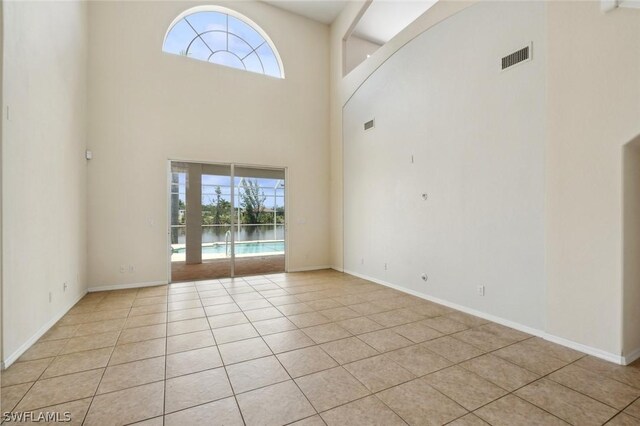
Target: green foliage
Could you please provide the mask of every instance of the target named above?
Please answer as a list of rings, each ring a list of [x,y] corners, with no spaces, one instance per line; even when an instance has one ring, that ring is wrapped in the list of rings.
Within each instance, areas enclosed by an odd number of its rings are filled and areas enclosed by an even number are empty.
[[[244,179],[241,184],[239,194],[240,216],[240,224],[264,224],[273,225],[274,221],[274,212],[271,210],[267,211],[265,205],[266,197],[257,180]],[[232,207],[230,202],[222,197],[222,192],[219,186],[216,186],[213,195],[209,196],[209,204],[202,204],[202,225],[222,225],[231,223],[231,215],[237,218],[238,210]],[[284,206],[275,208],[276,224],[283,224],[285,215]],[[180,209],[184,209],[184,203],[180,202]]]
[[[203,216],[202,224],[205,225],[230,224],[231,206],[230,202],[222,198],[221,194],[222,194],[220,187],[216,186],[214,194],[210,199],[210,203],[202,206],[202,218]]]
[[[266,197],[258,184],[257,180],[243,179],[241,182],[242,191],[239,191],[240,201],[240,205],[243,210],[242,219],[242,223],[247,224],[254,224],[265,223],[264,211],[265,207],[264,204]]]
[[[285,210],[284,206],[278,206],[280,207],[276,207],[276,223],[279,224],[284,224],[285,222]]]

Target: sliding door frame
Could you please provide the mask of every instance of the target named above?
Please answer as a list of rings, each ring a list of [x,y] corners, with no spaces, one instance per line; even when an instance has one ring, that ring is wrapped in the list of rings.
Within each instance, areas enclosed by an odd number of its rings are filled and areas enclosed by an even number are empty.
[[[289,271],[289,208],[290,204],[289,195],[289,170],[287,166],[262,165],[243,163],[228,163],[174,158],[167,160],[166,171],[166,204],[166,237],[165,248],[167,255],[166,261],[167,267],[167,283],[171,283],[172,274],[171,259],[171,176],[172,170],[171,166],[173,162],[190,163],[230,167],[231,193],[231,205],[234,206],[235,188],[234,177],[235,179],[235,167],[250,168],[266,170],[273,170],[284,171],[285,177],[285,209],[284,232],[285,254],[285,272]],[[235,218],[233,214],[231,216],[231,235],[232,247],[230,271],[231,278],[235,278],[235,234],[234,230],[235,222]]]

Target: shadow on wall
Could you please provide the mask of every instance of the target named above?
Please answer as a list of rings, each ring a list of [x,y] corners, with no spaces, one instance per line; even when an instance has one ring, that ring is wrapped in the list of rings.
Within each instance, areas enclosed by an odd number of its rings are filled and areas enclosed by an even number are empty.
[[[639,135],[623,146],[623,292],[623,356],[633,359],[640,355],[640,213],[640,135]]]

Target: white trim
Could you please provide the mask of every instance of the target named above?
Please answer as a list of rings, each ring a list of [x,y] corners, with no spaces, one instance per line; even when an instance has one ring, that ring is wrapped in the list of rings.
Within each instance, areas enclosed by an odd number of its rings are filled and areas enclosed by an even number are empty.
[[[235,257],[236,245],[236,235],[236,229],[238,233],[238,238],[240,238],[240,218],[242,205],[238,202],[238,224],[235,223],[235,215],[234,211],[236,207],[235,193],[238,189],[238,196],[240,196],[240,180],[238,187],[236,187],[235,180],[235,166],[232,162],[229,167],[230,188],[230,215],[229,213],[230,221],[230,247],[231,253],[229,267],[230,265],[230,277],[235,279],[236,255]],[[186,244],[187,222],[185,217],[185,260],[187,253]],[[200,234],[202,234],[202,218],[199,219],[201,229]],[[186,200],[188,189],[185,189],[185,199]],[[225,236],[225,246],[226,244],[226,234]],[[273,238],[276,238],[275,233]]]
[[[140,288],[155,286],[163,285],[167,285],[168,283],[165,279],[160,281],[156,281],[137,283],[121,284],[100,286],[94,287],[89,287],[88,292],[108,291],[125,289]]]
[[[8,368],[34,344],[52,327],[77,303],[87,294],[87,290],[85,290],[64,309],[59,313],[53,317],[15,351],[5,359],[2,361],[1,366],[2,370]]]
[[[639,359],[640,359],[640,348],[637,348],[637,349],[633,351],[628,355],[623,356],[623,365],[628,365]]]
[[[287,272],[303,272],[320,270],[327,269],[333,269],[331,266],[327,265],[320,265],[318,266],[309,266],[296,268],[288,270]]]
[[[167,162],[166,179],[167,186],[166,193],[167,197],[166,202],[167,200],[166,210],[167,214],[166,221],[166,244],[164,248],[166,252],[166,262],[167,274],[166,279],[167,283],[171,283],[172,268],[171,263],[172,250],[170,250],[172,233],[171,224],[172,216],[171,207],[172,199],[171,201],[172,193],[172,160],[168,159]]]
[[[541,330],[527,326],[499,317],[489,314],[451,302],[437,298],[378,279],[352,271],[344,270],[345,273],[377,283],[411,295],[443,305],[457,310],[466,313],[527,333],[561,345],[616,364],[625,365],[633,361],[632,356],[640,357],[640,349],[633,352],[631,356],[625,357],[582,344],[560,337],[553,335]]]
[[[546,340],[593,356],[619,365],[624,365],[624,359],[621,355],[617,355],[603,350],[586,345],[564,338],[544,332],[540,332],[544,334],[540,336]]]
[[[284,240],[285,262],[284,269],[285,273],[289,271],[288,267],[290,263],[290,243],[289,220],[291,214],[290,205],[291,207],[290,196],[291,192],[288,190],[291,186],[289,181],[290,177],[290,172],[288,166],[283,168],[285,173],[284,204],[285,211],[284,224]],[[274,238],[276,235],[274,232]]]

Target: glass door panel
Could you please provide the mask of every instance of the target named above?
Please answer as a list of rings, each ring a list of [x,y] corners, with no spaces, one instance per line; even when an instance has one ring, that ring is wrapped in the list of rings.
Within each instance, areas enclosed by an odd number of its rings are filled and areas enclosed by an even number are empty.
[[[172,281],[181,281],[211,279],[231,276],[232,243],[230,214],[231,210],[231,165],[214,165],[191,163],[172,163],[172,188],[175,170],[180,170],[185,176],[185,185],[177,187],[185,189],[175,197],[172,190],[172,218],[175,202],[190,206],[181,216],[179,211],[180,232],[184,232],[184,241],[178,240],[176,245],[172,234],[172,248],[171,277]]]
[[[174,163],[171,168],[170,177],[171,181],[170,196],[171,203],[170,216],[170,240],[171,262],[185,261],[186,257],[186,197],[187,175],[187,169],[178,163]]]
[[[234,183],[235,213],[236,225],[234,230],[235,238],[235,260],[234,269],[236,275],[251,275],[281,272],[285,271],[285,175],[284,170],[265,169],[242,167],[234,167]]]

